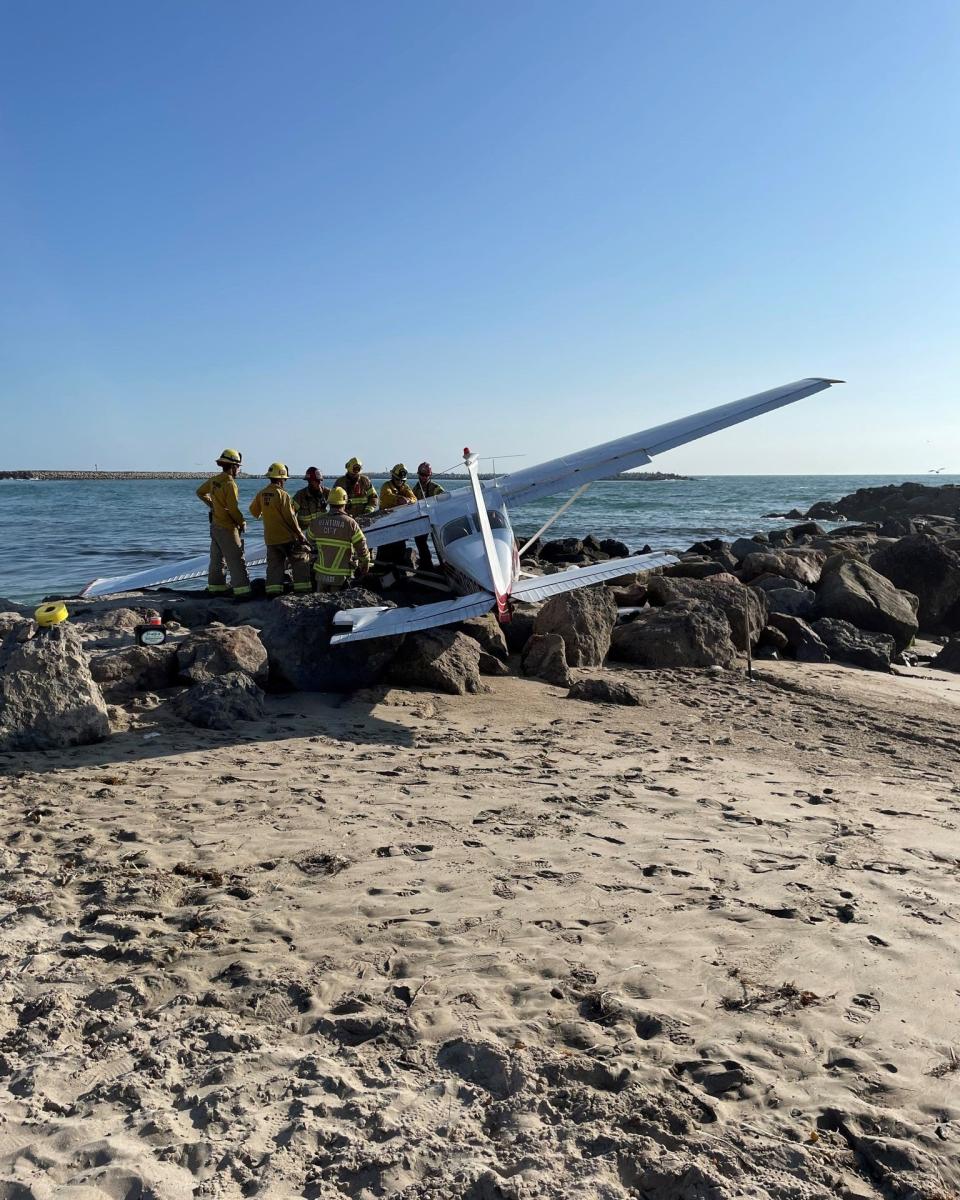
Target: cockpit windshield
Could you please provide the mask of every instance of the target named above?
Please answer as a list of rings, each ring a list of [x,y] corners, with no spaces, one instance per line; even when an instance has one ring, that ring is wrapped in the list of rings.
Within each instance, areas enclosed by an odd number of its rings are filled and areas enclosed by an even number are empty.
[[[462,538],[474,534],[480,534],[479,523],[475,515],[466,514],[450,521],[442,527],[441,536],[444,545],[449,545]],[[505,513],[499,509],[488,509],[487,514],[495,537],[512,537],[509,521]]]

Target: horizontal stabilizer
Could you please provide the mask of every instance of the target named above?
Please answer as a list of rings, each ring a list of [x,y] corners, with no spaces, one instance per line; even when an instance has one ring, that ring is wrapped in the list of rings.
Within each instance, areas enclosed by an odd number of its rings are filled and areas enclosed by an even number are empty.
[[[487,592],[476,592],[469,595],[456,597],[441,602],[402,608],[360,608],[341,611],[334,616],[334,626],[351,626],[348,632],[334,634],[331,638],[331,645],[387,636],[395,636],[458,622],[488,612],[496,604],[493,595]]]
[[[499,488],[504,497],[513,504],[521,504],[649,463],[653,456],[809,396],[841,381],[821,378],[808,378],[657,426],[541,464],[517,471],[500,481]]]
[[[525,601],[538,602],[555,595],[658,567],[670,565],[678,561],[675,555],[664,553],[651,553],[623,558],[581,567],[576,567],[545,576],[523,579],[512,585],[512,598]]]

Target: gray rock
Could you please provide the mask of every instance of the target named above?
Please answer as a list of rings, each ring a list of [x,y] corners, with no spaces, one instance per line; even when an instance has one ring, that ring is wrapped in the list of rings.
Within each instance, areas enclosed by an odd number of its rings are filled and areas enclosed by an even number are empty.
[[[550,540],[539,546],[537,555],[543,562],[564,563],[581,561],[584,549],[583,541],[577,538],[570,537]]]
[[[479,668],[481,649],[479,643],[465,634],[447,627],[440,627],[407,636],[390,667],[390,677],[393,682],[408,686],[416,686],[451,694],[475,693],[490,690],[481,682]]]
[[[768,648],[778,653],[786,651],[789,647],[790,643],[788,637],[780,630],[768,624],[761,632],[759,640],[759,646]]]
[[[723,539],[716,538],[698,542],[689,547],[688,553],[695,554],[720,564],[724,570],[730,571],[737,567],[739,560],[732,550],[731,544]],[[753,549],[759,548],[754,545]]]
[[[510,669],[507,663],[500,658],[489,653],[481,648],[478,663],[478,668],[481,675],[492,676],[508,676],[510,673]]]
[[[921,628],[937,633],[952,632],[960,629],[960,555],[929,534],[913,534],[877,550],[870,559],[870,565],[897,587],[915,594],[919,601],[917,615]]]
[[[681,600],[660,607],[643,610],[629,621],[614,630],[610,654],[613,659],[651,668],[669,668],[731,666],[737,661],[737,651],[731,637],[730,625],[724,612],[711,604],[698,603],[694,600]]]
[[[937,669],[960,673],[960,638],[951,638],[929,664]]]
[[[789,649],[798,661],[814,663],[830,663],[830,656],[825,644],[806,621],[798,617],[773,612],[769,619],[770,626],[783,634],[787,639]]]
[[[199,683],[178,697],[174,704],[174,709],[181,718],[199,727],[215,729],[230,729],[239,721],[251,721],[262,717],[264,709],[264,693],[248,673],[237,671],[232,671]]]
[[[723,611],[728,620],[732,640],[737,649],[745,652],[747,647],[746,630],[749,623],[751,643],[755,643],[767,620],[768,605],[765,595],[745,586],[733,576],[724,572],[704,580],[680,579],[663,576],[651,576],[647,583],[648,598],[652,605],[662,605],[681,600],[690,599],[707,603]]]
[[[813,622],[811,627],[824,643],[832,660],[848,663],[870,670],[889,672],[895,649],[894,639],[887,634],[867,633],[859,630],[848,622],[833,618],[822,618]]]
[[[268,681],[268,654],[257,631],[248,625],[234,626],[212,625],[189,636],[176,649],[178,667],[181,678],[193,683],[204,682],[224,674],[239,671],[248,675],[262,688]]]
[[[13,611],[4,611],[0,613],[0,638],[9,633],[15,631],[20,631],[27,627],[33,628],[34,622],[29,618],[25,617],[18,613]]]
[[[109,699],[119,699],[135,692],[154,691],[170,687],[177,681],[177,647],[167,645],[152,647],[134,645],[90,656],[90,667],[92,675]]]
[[[917,598],[908,592],[900,591],[885,577],[864,563],[845,559],[838,555],[826,561],[814,611],[817,617],[831,617],[847,621],[861,629],[893,636],[898,650],[906,649],[918,631]]]
[[[349,692],[372,685],[382,678],[397,653],[401,640],[395,637],[374,639],[334,646],[330,645],[334,614],[342,609],[383,605],[383,599],[361,588],[351,588],[336,594],[287,595],[266,604],[260,636],[268,655],[272,685],[303,691]]]
[[[795,579],[807,586],[816,584],[820,578],[823,565],[827,557],[825,552],[811,549],[789,547],[778,549],[762,550],[747,556],[742,562],[742,577],[745,582],[762,575],[771,574],[780,575]]]
[[[542,605],[519,601],[513,601],[511,608],[511,620],[501,628],[510,653],[520,653],[533,632],[535,619]]]
[[[95,742],[107,737],[110,728],[107,707],[100,689],[92,677],[80,634],[71,624],[65,623],[39,633],[28,641],[20,641],[20,630],[10,630],[0,643],[0,750],[51,749]]]
[[[559,633],[552,632],[544,634],[534,633],[525,644],[522,652],[521,669],[525,675],[532,676],[556,686],[569,687],[572,679],[566,659],[564,641]]]
[[[817,594],[811,589],[801,588],[799,589],[780,589],[765,591],[770,613],[778,613],[806,618],[813,612]]]
[[[609,649],[612,631],[618,616],[616,603],[608,590],[602,587],[587,587],[555,596],[545,602],[535,620],[533,630],[534,634],[559,633],[564,642],[567,665],[577,667],[601,666]]]
[[[700,558],[684,560],[667,566],[662,569],[662,575],[677,578],[703,579],[720,574],[726,573],[727,568],[719,562]]]
[[[463,633],[477,641],[486,653],[500,659],[505,662],[510,654],[504,632],[495,615],[491,612],[482,616],[471,618],[461,623],[457,626]]]
[[[751,554],[756,553],[764,549],[764,545],[753,539],[743,538],[739,538],[734,541],[730,547],[731,553],[738,562],[742,562],[747,557]]]
[[[643,703],[643,698],[638,688],[626,682],[600,677],[579,678],[571,687],[567,698],[583,701],[624,705],[639,705]]]
[[[765,591],[772,591],[785,589],[802,591],[806,590],[805,585],[798,580],[779,575],[770,574],[756,577],[750,581],[749,587]]]

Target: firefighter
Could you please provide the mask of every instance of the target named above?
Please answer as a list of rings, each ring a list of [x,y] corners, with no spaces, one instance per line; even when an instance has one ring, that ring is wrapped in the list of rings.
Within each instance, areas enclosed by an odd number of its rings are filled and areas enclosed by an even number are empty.
[[[249,509],[252,516],[262,520],[267,554],[266,593],[268,597],[283,594],[285,570],[289,562],[293,576],[295,592],[309,592],[311,588],[309,560],[303,550],[306,540],[293,506],[293,501],[285,489],[285,482],[288,477],[287,467],[283,463],[273,462],[265,473],[271,482],[254,497]]]
[[[381,511],[387,512],[396,507],[403,505],[416,503],[417,498],[414,492],[407,483],[408,473],[404,464],[398,463],[392,468],[390,479],[381,487],[379,501]]]
[[[378,498],[376,490],[368,477],[362,473],[362,462],[354,456],[345,465],[346,473],[337,480],[335,486],[343,489],[347,497],[346,512],[355,519],[372,514],[378,510]]]
[[[357,522],[345,511],[348,500],[347,492],[338,485],[331,489],[328,499],[329,512],[316,515],[308,525],[306,533],[317,555],[313,568],[318,591],[327,592],[338,591],[349,584],[354,573],[354,562],[357,576],[366,575],[370,568],[371,556],[362,530]]]
[[[446,491],[432,479],[432,468],[429,462],[424,461],[420,463],[417,469],[417,480],[413,488],[413,493],[418,500],[431,498]],[[415,539],[418,550],[420,568],[430,570],[434,567],[430,546],[430,534],[421,534]]]
[[[407,483],[408,473],[403,463],[398,463],[392,468],[390,479],[382,486],[379,499],[381,512],[388,512],[398,507],[416,503],[416,496]],[[377,555],[378,571],[381,564],[398,564],[404,561],[406,550],[406,542],[402,540],[396,542],[385,544],[378,548]]]
[[[324,477],[317,467],[310,466],[306,471],[304,478],[307,486],[299,490],[293,497],[293,506],[302,528],[306,527],[314,516],[327,511],[328,503],[329,489],[324,486]]]
[[[212,594],[222,594],[228,591],[226,568],[234,597],[245,598],[251,596],[251,587],[244,557],[243,534],[245,530],[245,521],[238,506],[239,492],[236,479],[243,457],[236,449],[226,448],[216,462],[222,471],[197,487],[196,494],[209,510],[211,544],[207,591]]]

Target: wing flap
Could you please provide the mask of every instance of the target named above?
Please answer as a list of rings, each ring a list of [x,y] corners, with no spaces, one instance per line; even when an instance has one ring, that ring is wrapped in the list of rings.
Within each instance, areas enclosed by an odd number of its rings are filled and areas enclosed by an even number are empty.
[[[664,553],[653,553],[618,559],[582,567],[576,567],[549,575],[521,580],[513,585],[512,597],[519,600],[534,602],[545,600],[555,595],[657,567],[670,565],[678,561],[675,555]]]
[[[495,598],[489,592],[477,592],[469,595],[456,597],[440,602],[408,608],[364,608],[343,610],[334,617],[334,626],[350,626],[349,632],[335,633],[331,638],[331,645],[414,632],[457,622],[486,613],[494,606]]]
[[[511,503],[522,504],[609,475],[647,464],[653,456],[812,395],[841,381],[822,378],[808,378],[700,412],[513,473],[499,482],[500,491]]]

